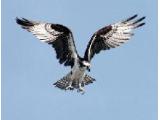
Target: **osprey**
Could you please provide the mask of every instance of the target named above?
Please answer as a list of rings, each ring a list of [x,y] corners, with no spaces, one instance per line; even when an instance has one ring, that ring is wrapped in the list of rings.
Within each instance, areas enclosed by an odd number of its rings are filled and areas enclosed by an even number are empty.
[[[55,50],[56,52],[56,56],[59,61],[60,64],[64,64],[64,66],[69,66],[71,67],[71,71],[65,76],[61,79],[54,83],[55,86],[61,89],[66,90],[70,90],[77,89],[78,92],[84,93],[84,86],[89,84],[96,80],[95,79],[86,74],[86,70],[90,71],[91,61],[95,54],[101,53],[99,52],[103,50],[108,50],[112,48],[115,48],[128,41],[134,34],[133,35],[133,30],[144,25],[146,23],[142,22],[145,18],[146,17],[143,17],[136,19],[138,15],[135,15],[131,17],[114,24],[111,24],[102,28],[93,34],[87,46],[87,48],[85,52],[84,57],[80,57],[77,52],[74,41],[72,33],[70,29],[60,24],[56,24],[43,22],[40,22],[28,20],[24,18],[18,19],[20,18],[16,18],[16,22],[24,29],[25,29],[30,32],[43,42],[47,43],[52,46]]]

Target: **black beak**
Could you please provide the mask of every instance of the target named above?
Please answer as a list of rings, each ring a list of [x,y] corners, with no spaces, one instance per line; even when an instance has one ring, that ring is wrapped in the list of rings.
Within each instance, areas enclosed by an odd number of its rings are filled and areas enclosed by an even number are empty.
[[[90,67],[87,67],[87,69],[90,73]]]

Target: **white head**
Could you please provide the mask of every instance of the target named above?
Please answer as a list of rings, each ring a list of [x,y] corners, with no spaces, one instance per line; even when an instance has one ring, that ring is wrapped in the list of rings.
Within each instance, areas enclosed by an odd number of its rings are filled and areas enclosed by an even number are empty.
[[[83,66],[85,66],[86,67],[89,72],[90,70],[91,64],[87,61],[82,61]]]
[[[82,61],[82,64],[87,67],[90,67],[92,65],[87,61]]]

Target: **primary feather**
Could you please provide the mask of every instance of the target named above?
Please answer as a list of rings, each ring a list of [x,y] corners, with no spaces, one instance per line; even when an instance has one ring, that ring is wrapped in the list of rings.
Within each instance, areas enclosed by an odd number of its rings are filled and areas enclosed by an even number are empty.
[[[24,18],[21,19],[17,18],[16,19],[17,24],[21,25],[22,28],[25,29],[30,32],[38,38],[42,42],[44,42],[50,44],[55,50],[60,63],[64,63],[65,66],[69,66],[73,67],[74,63],[78,57],[74,42],[72,33],[68,28],[64,26],[59,24],[55,24],[42,22],[37,22],[28,20]]]
[[[140,18],[135,20],[135,18],[138,16],[136,15],[133,16],[127,19],[117,23],[113,24],[107,26],[102,28],[93,34],[93,35],[87,47],[84,58],[89,61],[91,61],[91,60],[95,54],[97,54],[102,50],[109,50],[111,48],[115,48],[119,46],[124,43],[125,43],[134,35],[133,30],[144,25],[145,23],[141,21],[145,19],[145,17]]]

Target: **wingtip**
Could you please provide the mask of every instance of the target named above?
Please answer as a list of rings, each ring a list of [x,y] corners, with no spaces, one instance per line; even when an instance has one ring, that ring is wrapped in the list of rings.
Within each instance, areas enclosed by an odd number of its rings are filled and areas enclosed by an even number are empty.
[[[130,21],[134,19],[139,15],[137,14],[134,15],[125,20],[124,23]]]
[[[143,16],[142,19],[145,20],[146,18],[146,16]]]
[[[141,17],[145,19],[147,17],[145,16]]]
[[[136,26],[136,28],[138,28],[146,24],[145,22],[142,23]]]
[[[17,21],[20,19],[17,17],[14,19]]]
[[[133,22],[133,24],[137,24],[143,21],[146,17],[144,17],[146,16],[142,17]]]
[[[20,24],[21,20],[20,18],[16,17],[15,19],[17,24]]]
[[[146,19],[146,16],[144,16],[139,19],[143,20]]]
[[[33,22],[30,21],[24,18],[20,18],[16,17],[15,19],[17,24],[18,24],[22,26],[33,26],[34,25]]]
[[[133,17],[136,18],[134,17],[138,17],[138,14],[135,14]]]

